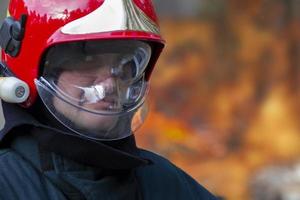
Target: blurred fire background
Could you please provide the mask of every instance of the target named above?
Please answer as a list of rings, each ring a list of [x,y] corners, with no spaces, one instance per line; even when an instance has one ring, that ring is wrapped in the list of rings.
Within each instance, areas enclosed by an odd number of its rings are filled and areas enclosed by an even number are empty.
[[[262,170],[267,169],[272,166],[292,166],[300,161],[300,11],[300,1],[296,0],[183,0],[155,0],[155,4],[160,16],[161,28],[162,33],[167,43],[166,47],[152,77],[150,96],[150,113],[145,124],[137,135],[138,144],[143,147],[154,151],[167,157],[177,165],[185,170],[211,191],[228,199],[239,200],[244,199],[268,199],[254,195],[256,189],[253,183]],[[300,195],[292,200],[300,200]],[[300,192],[300,183],[296,192]],[[280,199],[279,195],[271,199]]]
[[[181,0],[155,0],[154,3],[159,15],[162,33],[166,41],[167,45],[153,74],[149,99],[150,105],[150,111],[149,116],[137,135],[137,140],[140,147],[149,149],[166,157],[186,171],[209,190],[230,200],[267,199],[257,194],[256,181],[261,171],[267,170],[271,167],[288,167],[293,166],[300,162],[300,10],[300,0]],[[0,2],[2,20],[6,13],[5,9],[7,0]],[[268,199],[287,199],[279,192],[279,196],[275,196]],[[300,192],[300,183],[294,192]]]

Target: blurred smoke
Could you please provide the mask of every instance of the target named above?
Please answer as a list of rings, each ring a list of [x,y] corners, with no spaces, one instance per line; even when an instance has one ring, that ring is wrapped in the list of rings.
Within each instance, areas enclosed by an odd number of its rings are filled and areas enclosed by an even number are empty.
[[[275,166],[266,168],[257,174],[253,180],[251,189],[252,191],[252,198],[255,200],[300,200],[300,162],[298,165],[290,166]]]
[[[184,0],[186,1],[180,0],[153,0],[155,6],[159,16],[164,17],[176,17],[174,18],[181,17],[179,18],[186,17],[194,17],[198,15],[203,5],[204,0]]]

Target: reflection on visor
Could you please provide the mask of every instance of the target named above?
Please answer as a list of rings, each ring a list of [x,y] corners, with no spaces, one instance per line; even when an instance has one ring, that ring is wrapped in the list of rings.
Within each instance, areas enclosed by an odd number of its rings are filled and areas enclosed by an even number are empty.
[[[129,43],[126,41],[117,41],[113,42],[104,41],[100,42],[86,42],[83,44],[66,44],[51,48],[45,62],[45,70],[44,75],[58,71],[65,70],[80,70],[84,71],[93,68],[109,67],[109,74],[118,77],[124,81],[134,81],[140,78],[149,62],[151,54],[151,47],[145,43],[137,41],[132,41]]]
[[[144,81],[144,77],[140,77],[142,78],[134,83],[123,82],[115,80],[111,81],[107,81],[107,79],[102,82],[98,82],[97,84],[93,85],[84,86],[72,83],[65,80],[59,80],[56,84],[54,80],[47,83],[56,93],[64,98],[69,101],[77,105],[95,104],[101,102],[107,102],[107,107],[102,106],[102,110],[108,111],[112,111],[116,112],[122,110],[127,109],[136,104],[143,98],[146,92],[147,86],[146,82]],[[41,79],[43,83],[47,82],[42,76]]]
[[[147,63],[145,62],[149,62],[144,58],[147,58],[147,54],[146,51],[141,48],[137,49],[134,55],[135,56],[127,57],[123,58],[119,64],[118,66],[112,68],[111,73],[113,75],[117,77],[119,77],[124,81],[129,81],[134,80],[140,77],[140,76],[143,72],[145,69]]]
[[[80,102],[89,104],[96,103],[100,101],[105,100],[105,98],[109,97],[110,95],[107,91],[105,84],[99,83],[99,84],[88,87],[74,86],[76,88],[82,90]],[[120,98],[119,98],[124,106],[129,106],[138,101],[141,97],[145,88],[144,87],[144,83],[143,79],[142,79],[137,82],[127,87],[122,96],[120,94]]]
[[[41,76],[36,82],[39,86],[44,88],[58,97],[72,105],[78,107],[91,113],[108,115],[113,114],[121,114],[125,112],[129,112],[139,107],[144,101],[144,99],[148,91],[148,85],[143,78],[135,83],[127,86],[116,86],[116,93],[112,93],[106,89],[105,84],[101,84],[84,87],[64,82],[59,82],[65,86],[62,87],[55,84],[54,81],[49,82]],[[90,108],[83,106],[86,105],[98,105],[98,106]],[[68,87],[68,90],[64,89]]]
[[[103,85],[94,85],[96,86],[86,87],[82,87],[78,86],[76,87],[82,90],[83,90],[83,94],[84,100],[85,102],[94,103],[95,103],[104,99],[106,95],[105,94],[105,89]]]

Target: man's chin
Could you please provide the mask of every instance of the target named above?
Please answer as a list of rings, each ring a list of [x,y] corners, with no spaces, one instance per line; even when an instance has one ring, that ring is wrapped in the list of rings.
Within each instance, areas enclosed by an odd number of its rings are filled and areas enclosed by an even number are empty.
[[[97,114],[89,113],[88,111],[80,110],[77,108],[71,105],[65,103],[61,103],[57,98],[55,102],[54,100],[54,105],[57,111],[61,114],[67,119],[73,123],[72,128],[73,129],[77,129],[81,130],[84,135],[84,132],[106,132],[112,129],[117,125],[119,118],[119,116],[108,116]]]
[[[94,132],[103,131],[108,131],[112,129],[116,126],[118,121],[118,117],[104,116],[90,117],[92,116],[82,116],[78,118],[72,122],[76,124],[82,129],[84,129],[89,130]]]

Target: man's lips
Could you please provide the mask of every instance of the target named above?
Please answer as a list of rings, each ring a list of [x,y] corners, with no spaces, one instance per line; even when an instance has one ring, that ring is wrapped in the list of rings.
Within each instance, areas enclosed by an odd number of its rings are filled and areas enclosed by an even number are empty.
[[[118,110],[116,109],[120,110],[121,107],[119,103],[114,99],[116,98],[104,98],[106,99],[102,99],[102,100],[95,103],[92,103],[86,104],[86,106],[88,109],[99,110]]]

